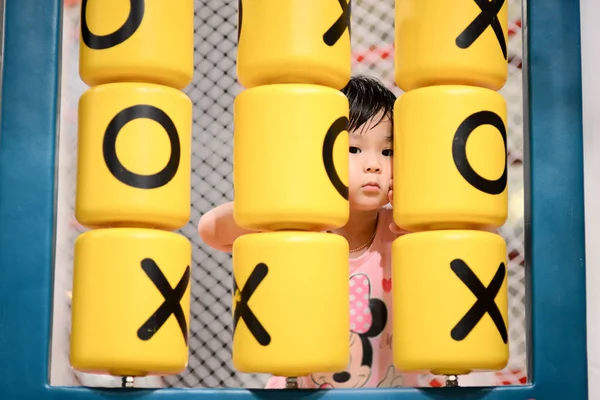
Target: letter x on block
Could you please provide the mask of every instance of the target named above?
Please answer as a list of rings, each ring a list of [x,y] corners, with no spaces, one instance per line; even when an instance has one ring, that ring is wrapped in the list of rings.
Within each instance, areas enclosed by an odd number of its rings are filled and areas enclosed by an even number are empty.
[[[248,329],[260,345],[265,346],[269,345],[271,341],[271,337],[250,308],[248,303],[251,297],[257,288],[268,274],[268,269],[267,265],[263,263],[257,264],[247,280],[241,292],[234,277],[234,292],[236,295],[236,301],[233,319],[234,334],[240,319],[244,321]]]
[[[451,262],[451,268],[458,277],[471,291],[477,299],[475,303],[470,309],[451,331],[451,336],[454,340],[459,341],[465,339],[483,317],[487,313],[488,313],[498,330],[505,345],[508,339],[507,333],[507,329],[500,311],[494,300],[500,289],[505,278],[506,270],[504,263],[500,264],[487,289],[481,282],[472,270],[463,260],[456,259]]]
[[[351,35],[351,0],[349,0],[346,4],[346,0],[338,0],[339,3],[342,9],[342,13],[333,25],[327,30],[323,36],[323,41],[329,46],[334,46],[339,40],[344,33],[347,28],[348,30],[348,34]],[[319,0],[324,1],[326,0]]]
[[[488,27],[492,28],[500,46],[505,60],[507,59],[507,47],[506,43],[500,22],[497,15],[506,0],[474,0],[480,9],[480,13],[464,30],[456,39],[455,43],[459,48],[466,49],[470,47],[483,33]]]
[[[172,288],[164,275],[154,260],[147,258],[141,261],[141,267],[165,299],[161,305],[138,330],[138,338],[145,341],[152,338],[157,331],[161,328],[171,315],[174,315],[181,330],[186,346],[188,341],[188,333],[186,319],[182,308],[180,302],[187,288],[190,277],[190,269],[188,265],[184,273],[176,287]]]

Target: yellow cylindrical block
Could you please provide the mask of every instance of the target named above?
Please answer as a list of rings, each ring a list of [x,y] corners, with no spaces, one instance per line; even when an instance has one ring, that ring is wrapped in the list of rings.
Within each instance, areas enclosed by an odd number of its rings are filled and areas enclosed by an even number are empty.
[[[394,172],[394,220],[401,227],[410,231],[433,229],[497,228],[503,225],[507,217],[506,104],[502,95],[487,89],[463,86],[438,86],[414,90],[401,95],[395,103]]]
[[[87,227],[118,226],[158,227],[168,230],[176,230],[188,223],[190,211],[192,102],[184,93],[168,87],[149,84],[131,83],[116,83],[90,88],[79,100],[79,139],[76,202],[76,219]]]
[[[234,299],[233,304],[233,363],[238,372],[269,373],[281,376],[303,376],[313,372],[335,372],[345,369],[349,360],[349,313],[348,244],[342,236],[324,233],[279,231],[281,232],[258,233],[241,236],[233,244]]]
[[[326,230],[343,226],[347,221],[349,213],[348,199],[349,143],[347,128],[349,107],[347,98],[339,91],[327,87],[299,84],[264,86],[246,90],[237,97],[234,104],[234,176],[235,198],[234,213],[236,221],[242,227],[259,230],[293,229],[312,230]]]
[[[423,232],[404,235],[394,241],[392,248],[393,268],[393,340],[394,362],[399,369],[406,371],[417,371],[428,370],[435,374],[453,375],[464,374],[474,371],[499,370],[506,366],[509,354],[508,341],[508,305],[506,244],[500,235],[480,231],[448,230]]]
[[[90,230],[79,236],[75,243],[72,307],[72,323],[70,357],[71,365],[77,370],[94,373],[106,373],[116,376],[166,375],[179,373],[186,368],[188,357],[187,339],[189,334],[191,245],[188,239],[177,234],[158,230],[123,228]]]
[[[194,0],[177,0],[175,5],[172,0],[83,0],[81,7],[80,76],[85,83],[92,86],[113,82],[128,81],[155,83],[182,89],[191,82],[194,70]]]
[[[507,53],[508,1],[502,0],[473,1],[469,0],[459,2],[444,0],[396,0],[395,21],[395,82],[404,92],[427,86],[452,84],[480,86],[495,90],[501,89],[506,82],[508,70]]]
[[[262,0],[240,1],[238,11],[238,40],[237,73],[240,83],[247,88],[263,85],[282,83],[301,83],[316,84],[341,89],[349,82],[351,72],[350,13],[350,0],[329,1],[319,0],[288,0],[284,1]]]

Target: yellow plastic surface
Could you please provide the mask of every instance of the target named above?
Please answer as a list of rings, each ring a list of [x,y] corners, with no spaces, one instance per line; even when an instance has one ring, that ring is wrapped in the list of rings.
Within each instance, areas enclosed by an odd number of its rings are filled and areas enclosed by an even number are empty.
[[[191,82],[194,71],[194,0],[186,0],[164,0],[83,0],[82,11],[80,49],[80,76],[85,83],[91,86],[112,82],[127,81],[156,83],[182,89]]]
[[[322,231],[343,226],[347,221],[349,213],[348,197],[349,141],[346,129],[348,114],[348,99],[339,91],[321,86],[297,84],[263,86],[246,90],[236,97],[234,108],[234,180],[235,196],[234,217],[239,226],[260,230],[295,229]]]
[[[345,369],[349,361],[349,295],[348,244],[342,236],[313,232],[281,232],[247,234],[238,238],[233,244],[233,270],[235,285],[233,300],[234,331],[233,336],[233,364],[238,371],[248,373],[269,373],[281,376],[302,376],[314,372],[336,372]]]
[[[72,297],[72,323],[70,357],[71,365],[77,370],[94,373],[106,373],[116,376],[168,375],[182,372],[186,367],[188,359],[187,341],[190,317],[190,290],[191,244],[187,238],[174,233],[156,230],[116,228],[89,231],[79,236],[75,243],[73,292]]]
[[[502,0],[462,1],[440,0],[395,0],[395,81],[400,88],[407,91],[426,86],[448,84],[469,85],[485,87],[495,90],[502,88],[506,82],[508,70],[507,51],[508,1]]]
[[[192,102],[183,92],[164,86],[135,83],[117,83],[93,87],[82,95],[79,105],[79,138],[76,201],[76,218],[82,224],[89,227],[116,226],[157,227],[169,230],[176,230],[186,225],[190,216]]]
[[[399,226],[410,231],[434,229],[445,229],[498,228],[505,223],[508,211],[506,152],[506,102],[501,94],[487,89],[463,86],[438,86],[414,90],[401,95],[395,103],[394,172],[394,219]]]
[[[501,370],[507,365],[509,353],[507,338],[508,326],[508,305],[506,244],[501,236],[489,232],[449,230],[423,232],[404,235],[394,241],[392,249],[393,265],[393,311],[394,331],[393,340],[394,362],[399,369],[406,371],[430,371],[435,374],[465,374],[472,371]]]
[[[238,27],[239,41],[237,59],[237,73],[240,83],[247,88],[263,85],[281,83],[303,83],[323,85],[340,90],[348,83],[351,73],[350,16],[349,0],[244,0],[238,2]]]

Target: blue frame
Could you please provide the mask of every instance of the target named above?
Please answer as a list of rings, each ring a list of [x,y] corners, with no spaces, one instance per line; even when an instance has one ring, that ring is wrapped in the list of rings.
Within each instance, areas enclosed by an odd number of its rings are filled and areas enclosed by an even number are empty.
[[[48,383],[55,225],[55,184],[58,98],[60,85],[61,0],[6,0],[5,21],[5,61],[3,69],[0,144],[0,356],[4,363],[0,371],[0,397],[6,399],[30,398],[72,400],[84,400],[118,398],[177,399],[200,397],[204,399],[317,399],[385,399],[426,400],[452,398],[471,399],[587,399],[586,318],[582,129],[579,2],[575,0],[529,0],[524,30],[528,47],[526,82],[528,86],[530,140],[526,143],[529,154],[526,177],[528,181],[527,216],[531,332],[530,336],[531,384],[517,387],[485,388],[305,391],[278,391],[231,389],[192,389],[130,390],[49,387]]]

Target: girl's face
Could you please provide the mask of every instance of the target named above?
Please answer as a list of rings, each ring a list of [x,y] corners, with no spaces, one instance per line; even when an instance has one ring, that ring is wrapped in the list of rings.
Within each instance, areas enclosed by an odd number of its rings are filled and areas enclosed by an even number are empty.
[[[349,132],[350,153],[349,158],[350,162],[349,179],[349,200],[351,209],[366,211],[377,210],[387,203],[393,171],[393,144],[392,139],[393,127],[390,120],[387,116],[375,126],[376,122],[380,120],[382,116],[378,115],[354,131]]]

